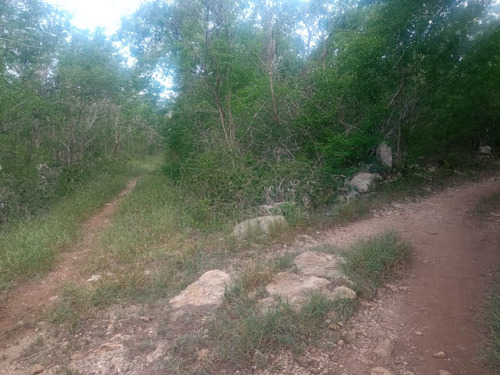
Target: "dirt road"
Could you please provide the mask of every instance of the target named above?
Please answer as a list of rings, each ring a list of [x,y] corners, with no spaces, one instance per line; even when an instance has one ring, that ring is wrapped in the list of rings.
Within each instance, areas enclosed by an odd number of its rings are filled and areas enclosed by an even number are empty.
[[[490,291],[496,272],[500,266],[500,212],[490,212],[483,218],[473,212],[479,198],[500,190],[500,181],[494,178],[479,183],[473,183],[460,187],[452,188],[416,203],[395,204],[370,218],[330,232],[326,237],[329,243],[342,247],[361,237],[366,237],[387,229],[395,229],[413,245],[414,262],[406,277],[396,285],[391,285],[374,305],[359,314],[355,321],[357,336],[356,349],[348,349],[337,358],[344,366],[343,374],[367,374],[370,367],[383,366],[401,375],[405,370],[424,375],[438,374],[440,370],[445,370],[454,375],[490,374],[476,359],[482,342],[482,336],[478,322],[486,293]],[[373,354],[374,347],[384,338],[394,343],[394,352],[388,359]],[[434,358],[433,355],[441,351],[446,354],[446,358]]]
[[[44,279],[20,284],[10,291],[6,303],[1,307],[0,324],[0,339],[11,330],[19,326],[19,322],[23,324],[36,321],[42,313],[48,309],[56,299],[61,285],[72,282],[78,284],[85,280],[85,265],[86,257],[98,232],[110,225],[110,219],[120,201],[131,192],[137,183],[137,179],[131,179],[124,190],[92,217],[83,223],[83,234],[82,238],[71,251],[64,254],[61,262]]]
[[[492,212],[479,216],[472,212],[480,198],[500,190],[500,178],[491,178],[482,181],[451,188],[418,201],[394,204],[366,219],[338,228],[319,233],[313,242],[344,247],[358,239],[371,236],[387,229],[395,230],[413,245],[414,260],[402,279],[380,290],[378,298],[366,303],[343,330],[343,340],[333,344],[321,343],[298,358],[286,352],[275,355],[267,368],[251,368],[239,374],[257,374],[390,375],[451,375],[494,374],[477,361],[478,349],[483,339],[478,318],[486,296],[492,286],[496,271],[500,266],[500,212]],[[0,340],[0,374],[26,374],[38,369],[45,374],[57,374],[78,360],[80,374],[105,374],[112,370],[130,374],[171,374],[165,364],[165,348],[169,342],[159,342],[165,314],[164,307],[148,309],[148,318],[143,320],[141,306],[119,306],[120,312],[111,309],[88,324],[89,330],[65,339],[65,343],[46,325],[38,326],[24,325],[25,329],[15,329]],[[86,247],[98,230],[104,226],[118,200],[114,202],[86,224],[86,240],[43,281],[20,286],[9,300],[0,327],[7,330],[18,321],[22,311],[30,319],[35,319],[58,290],[60,283],[81,277],[82,263],[70,257],[84,258]],[[55,348],[66,357],[64,365],[46,358],[46,353],[54,353]],[[45,346],[44,356],[33,354],[33,347],[38,341],[40,336]],[[66,350],[68,343],[82,349],[75,355]],[[293,250],[307,250],[303,243]],[[42,367],[33,368],[37,361],[43,363]],[[441,351],[443,359],[433,357]],[[219,373],[229,375],[225,369]]]

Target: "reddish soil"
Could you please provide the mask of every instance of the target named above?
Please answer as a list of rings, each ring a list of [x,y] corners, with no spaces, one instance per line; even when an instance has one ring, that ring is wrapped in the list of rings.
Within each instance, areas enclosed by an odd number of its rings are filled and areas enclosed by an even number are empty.
[[[372,337],[378,336],[391,339],[396,345],[395,355],[408,365],[399,365],[393,360],[386,361],[396,374],[406,368],[418,374],[438,374],[439,370],[446,370],[455,375],[486,374],[490,373],[478,360],[478,351],[483,340],[478,322],[480,310],[484,305],[484,299],[493,284],[496,270],[500,268],[500,212],[490,212],[483,217],[472,212],[480,198],[500,190],[500,180],[490,179],[481,183],[476,183],[457,188],[452,188],[416,203],[396,204],[370,218],[331,232],[327,236],[330,243],[344,246],[355,239],[372,235],[386,229],[396,229],[414,248],[414,261],[408,275],[399,284],[390,286],[387,293],[382,293],[376,304],[356,318],[363,328],[358,331]],[[344,358],[347,369],[344,374],[362,374],[368,366],[355,366],[359,352],[355,350]],[[386,364],[383,359],[374,357],[375,361],[367,361],[369,366],[382,366]],[[446,359],[433,359],[433,354],[441,351],[446,352]],[[373,343],[369,343],[367,350],[373,349]]]
[[[119,202],[132,191],[138,179],[132,179],[124,190],[117,195],[111,202],[107,204],[95,215],[83,223],[83,235],[81,241],[69,252],[63,254],[62,259],[54,269],[41,280],[35,280],[20,284],[10,291],[5,303],[1,308],[0,325],[0,338],[7,334],[10,330],[36,320],[40,314],[47,310],[57,298],[57,294],[62,285],[70,283],[80,284],[90,276],[85,272],[86,262],[86,257],[98,232],[110,225],[110,217],[115,211]]]

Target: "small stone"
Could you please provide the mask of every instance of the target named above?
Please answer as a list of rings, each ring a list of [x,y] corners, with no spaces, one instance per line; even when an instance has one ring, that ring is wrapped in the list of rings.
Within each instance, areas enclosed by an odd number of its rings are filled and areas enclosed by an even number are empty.
[[[375,367],[370,370],[370,375],[393,375],[395,374],[391,371],[385,368],[381,367]]]
[[[386,339],[378,343],[377,347],[375,348],[374,353],[382,357],[390,357],[392,354],[394,350],[394,343],[390,340]]]
[[[143,316],[139,318],[141,319],[140,320],[143,322],[150,322],[152,319],[153,318],[149,316],[147,317]]]
[[[224,272],[219,270],[211,270],[204,273],[198,280],[191,284],[183,291],[178,295],[170,300],[170,305],[177,309],[188,306],[205,306],[210,305],[219,306],[222,304],[227,283],[229,282],[230,276]]]
[[[423,332],[416,330],[415,333],[415,335],[419,336],[423,336]]]
[[[38,364],[31,368],[30,373],[32,375],[34,375],[42,373],[45,369],[42,365]]]
[[[350,344],[351,344],[355,341],[356,337],[355,333],[353,332],[342,332],[341,336],[345,343]]]
[[[332,298],[333,300],[344,299],[356,299],[356,292],[349,288],[344,286],[340,286],[336,288],[335,288],[332,294]]]
[[[444,370],[443,370],[439,370],[439,375],[451,375],[453,374],[448,371]]]
[[[440,352],[434,353],[432,356],[435,358],[446,358],[447,356],[445,352],[441,351]]]
[[[209,356],[210,354],[210,350],[206,348],[203,348],[197,352],[197,360],[201,362],[205,361]]]
[[[329,325],[329,329],[333,331],[340,329],[340,327],[337,323],[333,323]]]
[[[481,146],[479,149],[479,154],[482,155],[488,155],[488,156],[492,154],[492,148],[489,146]]]
[[[404,370],[402,375],[417,375],[412,371]]]
[[[94,282],[99,280],[103,277],[100,275],[92,275],[88,280],[87,278],[87,282]]]

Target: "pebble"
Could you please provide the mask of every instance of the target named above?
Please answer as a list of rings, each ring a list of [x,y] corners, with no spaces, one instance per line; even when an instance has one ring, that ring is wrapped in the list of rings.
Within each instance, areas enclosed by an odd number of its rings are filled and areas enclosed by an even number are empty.
[[[329,329],[333,331],[340,329],[340,327],[337,323],[333,323],[329,325]]]
[[[440,370],[439,373],[439,375],[451,375],[453,374],[448,371],[444,370]]]
[[[374,353],[382,357],[390,357],[392,354],[394,350],[394,344],[391,340],[385,339],[387,340],[380,341],[374,351]]]
[[[440,352],[434,353],[432,356],[435,358],[446,358],[447,356],[445,352],[441,351]]]
[[[391,371],[385,368],[381,367],[375,367],[370,370],[370,375],[393,375],[395,374]]]
[[[42,365],[38,364],[34,366],[33,366],[30,371],[30,375],[34,375],[42,373],[45,369]]]

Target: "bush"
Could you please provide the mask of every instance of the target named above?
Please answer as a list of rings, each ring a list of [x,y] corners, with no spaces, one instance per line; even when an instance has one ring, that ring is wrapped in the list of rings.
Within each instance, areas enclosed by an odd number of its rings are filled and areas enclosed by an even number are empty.
[[[369,298],[374,296],[378,287],[394,275],[396,271],[408,261],[410,257],[410,247],[395,231],[389,231],[380,234],[368,240],[361,240],[357,242],[344,254],[345,258],[345,262],[342,266],[344,273],[355,283],[359,293],[363,296]]]
[[[307,218],[307,207],[325,200],[325,196],[321,176],[315,168],[306,163],[295,160],[285,160],[270,162],[262,160],[249,154],[242,153],[227,147],[214,147],[192,156],[183,162],[179,168],[181,175],[176,181],[177,186],[187,198],[184,203],[184,209],[192,221],[194,226],[203,229],[220,228],[223,223],[243,219],[256,215],[255,211],[256,207],[264,203],[274,204],[281,203],[274,213],[283,214],[289,223],[293,226],[302,224]]]

